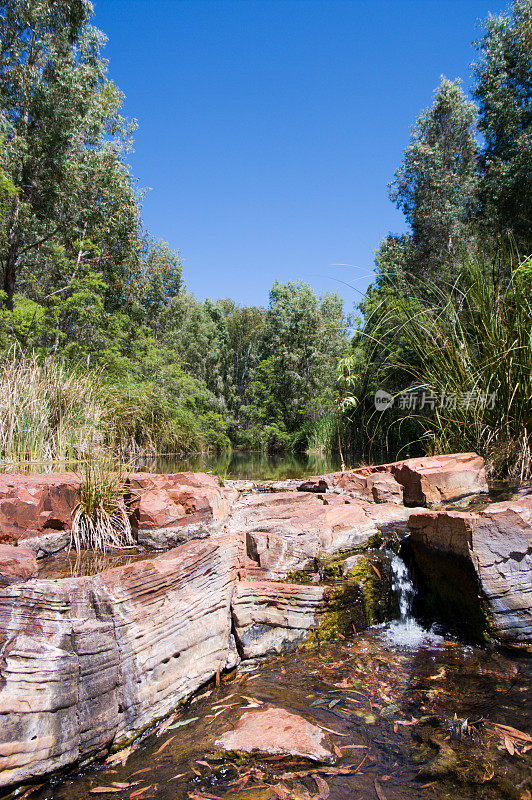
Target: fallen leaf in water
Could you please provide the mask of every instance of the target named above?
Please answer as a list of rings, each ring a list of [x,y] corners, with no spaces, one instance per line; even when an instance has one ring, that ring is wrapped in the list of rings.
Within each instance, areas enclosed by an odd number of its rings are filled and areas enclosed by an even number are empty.
[[[325,800],[329,797],[330,791],[328,784],[322,777],[317,774],[312,773],[312,777],[316,784],[319,791],[317,798],[317,800]]]
[[[137,781],[129,783],[123,782],[113,781],[112,784],[113,786],[118,788],[121,789],[129,788],[138,784],[141,781]]]
[[[335,754],[338,758],[342,758],[343,756],[343,754],[341,750],[338,746],[333,743],[332,747]]]
[[[506,749],[507,750],[509,754],[513,756],[515,753],[515,748],[513,743],[511,739],[507,736],[504,737],[504,742]]]
[[[169,779],[170,780],[175,780],[185,776],[187,774],[185,773],[182,773],[178,774]]]
[[[21,795],[19,800],[23,800],[28,797],[36,791],[40,789],[45,784],[37,784],[29,788]]]
[[[152,789],[155,787],[155,783],[146,787],[136,790],[130,794],[130,800],[133,798],[139,797],[143,794]]]
[[[118,787],[114,786],[102,786],[100,787],[95,787],[90,789],[88,793],[110,793],[114,792],[114,793],[122,791],[122,789]]]
[[[206,761],[202,760],[197,760],[196,763],[198,764],[207,766],[210,769],[212,769],[211,765]]]
[[[330,709],[334,708],[337,704],[341,702],[341,698],[335,698],[328,704],[328,708]]]
[[[212,690],[210,690],[203,694],[195,697],[190,701],[190,705],[194,704],[200,700],[207,698],[211,695],[212,695]]]
[[[159,754],[169,745],[172,740],[176,738],[175,736],[176,735],[172,736],[161,745],[152,755],[155,756]]]
[[[347,745],[341,746],[340,750],[349,749],[365,749],[369,746],[362,744],[354,744],[350,745]]]
[[[131,777],[150,771],[154,768],[152,767],[146,767],[144,768],[139,770],[131,774]]]
[[[380,572],[379,571],[371,561],[369,561],[370,564],[373,569],[379,578],[381,581],[382,579],[382,577]]]
[[[119,763],[124,767],[129,756],[134,749],[132,745],[123,750],[108,756],[105,762],[112,765],[115,765]]]
[[[348,736],[348,734],[341,733],[328,728],[322,725],[318,725],[318,727],[327,732],[338,736]]]
[[[168,730],[171,730],[186,726],[187,725],[198,720],[200,718],[198,717],[194,717],[186,720],[182,720],[170,726],[169,726]]]
[[[387,798],[378,780],[374,778],[374,781],[375,791],[379,800],[387,800]]]
[[[275,785],[271,786],[272,789],[276,795],[281,800],[288,800],[290,797],[290,790],[283,784],[279,782]]]

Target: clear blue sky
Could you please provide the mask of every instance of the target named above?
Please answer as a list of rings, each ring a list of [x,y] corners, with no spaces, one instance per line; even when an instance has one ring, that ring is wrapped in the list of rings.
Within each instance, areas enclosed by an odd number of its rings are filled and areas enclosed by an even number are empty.
[[[150,187],[143,204],[143,218],[151,232],[182,252],[186,285],[200,298],[230,296],[242,304],[266,305],[272,281],[305,279],[320,293],[338,289],[350,309],[372,278],[374,251],[385,234],[405,230],[402,216],[388,200],[387,185],[400,161],[418,111],[429,105],[442,73],[451,79],[460,76],[468,88],[478,20],[505,7],[503,0],[350,0],[96,0],[95,24],[110,37],[106,50],[111,76],[126,95],[125,112],[140,122],[130,162],[140,187]],[[334,280],[352,281],[359,293]]]

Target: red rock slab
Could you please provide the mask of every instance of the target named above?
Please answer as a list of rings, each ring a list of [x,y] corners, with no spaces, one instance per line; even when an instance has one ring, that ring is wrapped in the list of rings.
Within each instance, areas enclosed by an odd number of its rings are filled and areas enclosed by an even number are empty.
[[[351,499],[341,495],[330,494],[325,497],[314,493],[281,492],[262,494],[251,494],[245,497],[235,506],[227,524],[230,531],[245,534],[247,554],[263,571],[264,578],[273,579],[285,578],[289,572],[312,567],[317,556],[330,555],[366,545],[371,537],[381,532],[404,528],[411,511],[402,506],[390,503],[377,504]]]
[[[234,489],[221,487],[218,478],[204,473],[185,472],[172,474],[133,473],[129,479],[132,503],[131,507],[139,534],[139,541],[150,546],[163,548],[174,543],[172,533],[180,537],[180,530],[186,526],[206,524],[217,522],[224,518],[228,512],[231,503],[238,495]]]
[[[467,496],[488,492],[483,458],[474,453],[461,453],[457,454],[421,457],[382,465],[367,466],[341,472],[332,473],[307,480],[300,488],[306,491],[318,491],[318,485],[326,483],[329,490],[339,489],[349,492],[362,499],[403,503],[407,506],[433,506],[454,501]]]
[[[80,477],[73,473],[49,473],[26,475],[0,475],[0,542],[15,543],[19,540],[53,532],[70,530],[72,513],[80,498]]]
[[[5,545],[0,545],[0,588],[29,580],[37,576],[38,570],[36,557],[34,552],[28,548]]]
[[[275,755],[298,756],[318,762],[331,762],[333,758],[331,751],[323,744],[327,742],[327,735],[322,729],[299,716],[279,708],[271,708],[263,711],[249,712],[244,713],[233,730],[222,735],[214,744],[226,751],[247,752],[260,752]]]
[[[408,523],[413,543],[419,543],[427,548],[461,557],[471,562],[477,574],[482,593],[500,637],[508,643],[528,646],[532,645],[532,497],[523,497],[518,499],[492,504],[477,512],[439,511],[428,511],[412,513]]]

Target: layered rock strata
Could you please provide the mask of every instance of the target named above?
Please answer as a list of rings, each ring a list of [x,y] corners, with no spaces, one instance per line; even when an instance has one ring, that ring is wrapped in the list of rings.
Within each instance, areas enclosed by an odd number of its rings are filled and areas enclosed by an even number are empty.
[[[221,487],[218,478],[204,473],[185,472],[172,474],[133,473],[129,478],[130,498],[133,526],[137,536],[138,543],[150,549],[165,550],[190,539],[207,537],[214,526],[224,519],[238,494],[236,490],[230,487]]]
[[[92,578],[29,581],[0,588],[0,787],[46,774],[131,736],[157,718],[163,716],[219,671],[237,662],[231,639],[230,602],[235,578],[236,550],[233,540],[224,538],[187,543],[156,558],[105,571]]]
[[[344,551],[367,546],[373,536],[405,528],[411,510],[399,505],[390,503],[377,504],[355,500],[334,494],[324,497],[314,493],[281,492],[273,494],[250,494],[242,499],[233,511],[228,523],[229,531],[245,534],[248,563],[260,568],[255,574],[271,580],[285,579],[292,572],[313,568],[317,559]]]
[[[483,598],[498,636],[505,642],[532,646],[532,497],[523,497],[517,500],[490,504],[485,509],[475,513],[452,511],[429,511],[413,513],[408,522],[413,544],[441,553],[450,554],[471,564],[475,571]]]
[[[363,467],[308,479],[299,486],[300,491],[329,491],[340,490],[349,492],[356,497],[377,502],[392,502],[403,503],[407,506],[434,506],[455,501],[468,496],[488,492],[483,458],[474,453],[467,453],[409,459],[383,465]]]

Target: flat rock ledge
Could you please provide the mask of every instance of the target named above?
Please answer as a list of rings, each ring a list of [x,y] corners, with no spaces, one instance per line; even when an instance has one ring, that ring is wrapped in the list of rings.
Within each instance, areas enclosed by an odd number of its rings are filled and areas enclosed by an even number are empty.
[[[299,716],[279,708],[271,708],[261,711],[244,713],[234,729],[224,734],[215,742],[215,746],[225,751],[243,753],[261,752],[271,755],[297,756],[321,763],[329,763],[333,761],[333,753],[325,745],[327,741],[327,735],[322,729]]]
[[[451,555],[470,563],[475,571],[483,600],[498,637],[506,643],[530,648],[532,644],[532,497],[524,497],[514,500],[490,504],[479,512],[442,511],[418,511],[412,514],[409,521],[412,542],[434,552]]]
[[[36,558],[56,552],[69,543],[72,512],[80,498],[80,479],[74,474],[0,477],[0,786],[9,786],[39,777],[128,741],[157,719],[164,716],[220,671],[234,667],[241,657],[252,658],[282,652],[301,643],[331,612],[329,588],[317,582],[295,583],[290,573],[308,569],[319,582],[320,564],[348,557],[351,570],[362,556],[354,556],[377,536],[404,535],[418,502],[418,519],[434,519],[424,506],[487,490],[482,459],[473,454],[421,459],[312,478],[303,492],[288,483],[252,492],[203,473],[131,474],[127,498],[138,543],[165,553],[84,578],[36,579]],[[325,761],[332,757],[325,745],[324,732],[299,717],[275,708],[246,715],[221,747],[246,751],[252,741],[263,752],[294,754]],[[508,563],[519,573],[524,544],[509,550],[489,539],[517,524],[529,532],[530,519],[523,510],[512,517],[509,511],[495,522],[486,515],[471,533],[472,548],[488,592],[492,567],[493,604],[508,601],[496,572]],[[346,605],[357,606],[361,589],[354,577]],[[520,619],[520,636],[529,636],[520,605],[511,619]],[[334,596],[334,613],[343,619],[345,599]],[[524,570],[522,593],[527,594]],[[506,625],[509,635],[518,628]]]

